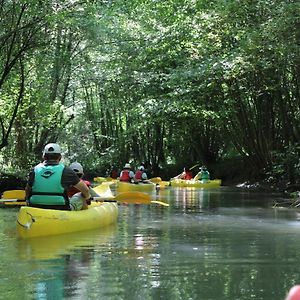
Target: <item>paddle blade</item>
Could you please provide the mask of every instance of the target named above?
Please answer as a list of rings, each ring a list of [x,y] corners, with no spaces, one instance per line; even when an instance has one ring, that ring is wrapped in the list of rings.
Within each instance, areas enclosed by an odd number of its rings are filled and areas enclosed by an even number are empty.
[[[136,191],[132,191],[134,192],[123,192],[116,195],[115,200],[121,202],[136,204],[151,204],[151,196],[145,193]]]
[[[112,198],[113,196],[110,188],[109,185],[104,184],[100,184],[102,185],[99,185],[95,187],[93,187],[93,190],[101,197],[106,198],[104,197],[108,198]]]

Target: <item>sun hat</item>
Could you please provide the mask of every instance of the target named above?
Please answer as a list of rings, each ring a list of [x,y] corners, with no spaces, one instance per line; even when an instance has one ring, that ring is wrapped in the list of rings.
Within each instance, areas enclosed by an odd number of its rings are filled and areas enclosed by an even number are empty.
[[[128,163],[126,163],[124,167],[124,169],[130,169],[131,167],[132,166]]]
[[[76,173],[79,174],[83,174],[83,168],[81,164],[77,162],[74,162],[70,164],[70,168]]]
[[[59,145],[55,143],[50,143],[45,146],[43,151],[43,155],[48,154],[61,154],[61,149]]]

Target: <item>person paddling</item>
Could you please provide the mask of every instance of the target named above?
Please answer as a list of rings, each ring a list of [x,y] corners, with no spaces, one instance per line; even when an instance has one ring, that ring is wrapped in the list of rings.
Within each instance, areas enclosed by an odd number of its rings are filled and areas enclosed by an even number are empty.
[[[126,163],[123,169],[120,174],[119,179],[122,182],[127,182],[132,183],[132,182],[134,178],[134,173],[131,169],[131,165],[128,163]]]
[[[79,210],[87,208],[86,200],[90,199],[91,195],[89,189],[85,183],[81,181],[75,172],[61,163],[61,149],[59,145],[55,143],[48,143],[43,150],[43,161],[32,169],[29,175],[25,190],[26,192],[26,201],[28,206],[51,209],[72,210]],[[67,194],[68,190],[73,186],[78,189],[80,192],[79,196],[69,198]]]
[[[137,171],[136,172],[134,176],[134,181],[137,183],[141,182],[142,183],[150,183],[150,181],[149,181],[143,165],[142,165],[140,166],[139,166]]]
[[[99,195],[93,190],[91,182],[87,180],[84,180],[83,177],[84,174],[83,167],[79,162],[72,162],[69,167],[76,173],[80,180],[84,182],[89,189],[90,193],[92,197],[99,197]],[[69,190],[68,191],[68,197],[71,197],[80,192],[75,186],[71,186]],[[88,204],[90,204],[90,201],[87,201]]]
[[[210,181],[210,174],[208,170],[205,166],[202,166],[200,169],[200,170],[196,176],[195,175],[194,180],[201,180],[202,182],[206,182]]]
[[[177,179],[190,180],[193,178],[193,174],[191,170],[187,167],[184,167],[183,172],[175,177],[173,178]]]

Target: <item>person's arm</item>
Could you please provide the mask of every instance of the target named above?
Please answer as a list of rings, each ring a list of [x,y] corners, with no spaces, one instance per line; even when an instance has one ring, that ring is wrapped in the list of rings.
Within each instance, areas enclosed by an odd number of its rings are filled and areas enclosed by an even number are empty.
[[[134,182],[135,180],[135,173],[133,171],[129,171],[129,175],[131,182]]]
[[[85,199],[90,199],[91,197],[90,191],[86,184],[84,182],[80,181],[75,185],[73,186],[78,189],[82,194],[82,197]]]
[[[28,200],[30,196],[32,191],[32,187],[34,180],[34,176],[35,174],[33,170],[29,173],[27,182],[25,188],[25,199]]]
[[[32,190],[31,185],[30,187],[28,183],[27,182],[25,189],[25,200],[28,200],[30,196]]]

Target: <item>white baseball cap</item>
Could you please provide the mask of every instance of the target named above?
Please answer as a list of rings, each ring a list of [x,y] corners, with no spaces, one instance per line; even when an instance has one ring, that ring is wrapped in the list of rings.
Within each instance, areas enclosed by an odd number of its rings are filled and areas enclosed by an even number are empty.
[[[131,167],[132,166],[128,163],[126,163],[124,167],[126,170],[127,168],[130,169]]]
[[[50,143],[45,146],[43,151],[43,155],[48,154],[52,154],[50,153],[57,154],[61,154],[61,149],[59,145],[55,143]]]
[[[83,174],[83,168],[81,164],[77,162],[74,162],[70,164],[70,168],[76,173]]]

